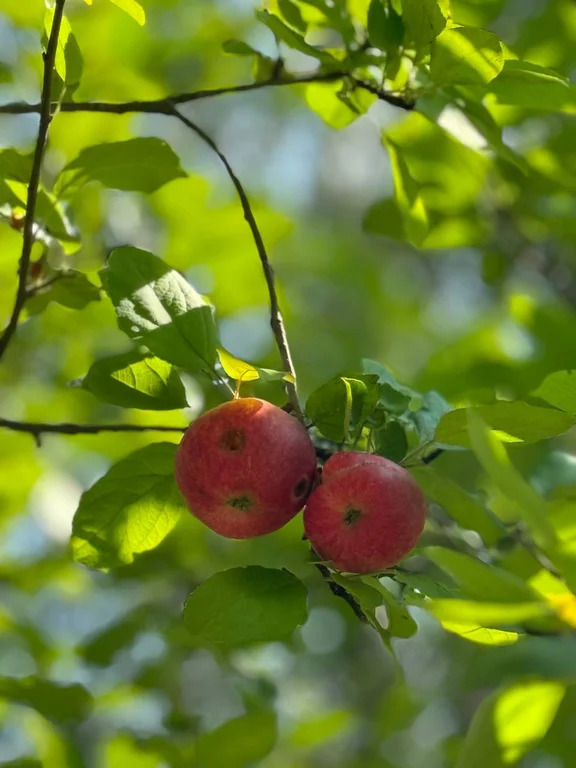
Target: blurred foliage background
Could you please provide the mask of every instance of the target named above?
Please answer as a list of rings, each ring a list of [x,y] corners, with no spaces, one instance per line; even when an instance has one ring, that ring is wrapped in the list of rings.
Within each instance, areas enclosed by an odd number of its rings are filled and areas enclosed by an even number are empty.
[[[525,693],[517,716],[513,699],[498,717],[514,724],[519,753],[464,765],[501,766],[521,758],[523,768],[560,768],[574,761],[576,688],[568,686],[553,725],[534,749],[522,741],[522,724],[535,717],[526,702],[552,700],[576,674],[575,636],[528,635],[515,645],[497,647],[475,644],[447,632],[424,609],[412,608],[420,630],[413,638],[392,640],[404,675],[372,629],[361,624],[309,568],[299,518],[272,536],[245,542],[226,541],[186,517],[158,548],[109,573],[95,573],[70,561],[67,539],[80,494],[116,460],[156,439],[148,434],[43,437],[40,449],[29,435],[3,430],[0,434],[0,675],[12,678],[36,676],[70,687],[60,708],[57,690],[13,689],[0,680],[0,765],[93,768],[260,765],[264,768],[438,768],[455,765],[465,733],[481,701],[503,683]],[[490,104],[511,156],[494,150],[462,114],[423,96],[411,114],[380,101],[340,131],[327,124],[339,120],[317,85],[270,88],[200,100],[183,109],[218,141],[249,192],[272,258],[303,396],[340,371],[358,369],[363,356],[380,360],[411,387],[437,390],[455,406],[521,397],[533,391],[550,371],[573,368],[576,357],[576,216],[576,124],[571,106]],[[82,249],[49,253],[53,268],[67,264],[95,281],[110,248],[128,243],[152,251],[180,270],[216,305],[223,344],[237,356],[272,368],[280,366],[268,322],[267,295],[257,256],[233,190],[216,158],[182,125],[168,116],[140,114],[59,113],[53,123],[45,165],[46,184],[86,146],[138,136],[159,136],[174,149],[187,173],[148,195],[88,184],[71,200],[70,212],[83,235]],[[241,38],[274,59],[275,39],[253,16],[258,4],[245,0],[145,0],[147,23],[142,27],[110,2],[69,0],[67,12],[85,62],[75,100],[127,101],[250,82],[254,60],[222,52],[224,41]],[[90,298],[77,310],[49,294],[47,307],[33,304],[0,368],[0,415],[17,420],[183,424],[221,398],[214,388],[187,377],[188,410],[157,414],[107,405],[71,383],[85,375],[94,359],[129,349],[109,302]],[[310,618],[288,641],[221,653],[193,646],[180,622],[181,604],[193,587],[216,570],[249,563],[292,569],[310,589]],[[454,20],[492,30],[522,59],[574,77],[576,34],[576,6],[569,0],[451,0]],[[0,103],[38,100],[44,2],[0,0]],[[394,191],[389,159],[380,141],[384,129],[402,146],[422,187],[434,222],[420,249],[393,237],[395,222],[382,216]],[[516,451],[512,458],[542,493],[576,484],[573,433]],[[0,228],[0,317],[4,325],[12,305],[22,235],[5,223]],[[1,114],[1,145],[29,153],[36,137],[37,116]],[[438,471],[472,489],[479,483],[479,465],[469,452],[438,458]],[[291,72],[309,72],[312,62],[299,52],[283,50]],[[279,384],[257,384],[252,391],[282,404]],[[439,118],[442,131],[422,116]]]

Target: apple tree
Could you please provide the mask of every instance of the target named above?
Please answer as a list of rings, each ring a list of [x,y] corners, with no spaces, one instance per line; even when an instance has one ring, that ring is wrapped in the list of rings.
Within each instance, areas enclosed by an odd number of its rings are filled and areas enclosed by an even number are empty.
[[[311,768],[559,768],[573,764],[576,706],[576,241],[575,6],[572,1],[448,0],[0,0],[0,765],[15,768]]]

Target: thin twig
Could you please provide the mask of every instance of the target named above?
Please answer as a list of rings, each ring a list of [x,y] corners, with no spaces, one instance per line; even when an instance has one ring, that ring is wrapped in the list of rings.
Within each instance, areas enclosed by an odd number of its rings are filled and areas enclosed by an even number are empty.
[[[41,101],[39,105],[40,119],[27,194],[26,213],[23,231],[23,245],[18,270],[18,285],[12,313],[8,323],[0,339],[0,357],[1,359],[16,331],[20,316],[27,299],[27,279],[32,249],[34,242],[34,222],[42,163],[49,127],[53,116],[51,98],[52,78],[65,0],[56,0],[52,24],[46,51],[43,55],[44,67]]]
[[[329,82],[345,78],[349,80],[357,87],[373,93],[381,100],[401,109],[410,110],[414,108],[414,101],[404,98],[400,95],[388,92],[366,81],[354,78],[350,73],[342,72],[316,73],[293,77],[276,78],[234,86],[211,89],[203,89],[196,91],[182,93],[156,100],[134,100],[120,103],[87,101],[79,102],[63,102],[60,106],[61,112],[92,112],[122,114],[134,112],[172,114],[173,105],[180,105],[191,102],[223,95],[239,93],[271,87],[287,86],[320,82]],[[21,102],[13,102],[0,106],[0,114],[27,114],[41,112],[41,103],[28,104]]]
[[[322,575],[327,584],[334,595],[344,600],[351,608],[358,619],[363,622],[368,622],[368,619],[357,600],[343,587],[335,582],[331,577],[330,571],[327,567],[320,563],[316,563],[315,566]]]
[[[224,166],[235,188],[241,203],[245,219],[251,231],[259,256],[264,274],[269,296],[270,310],[270,323],[285,371],[295,378],[295,371],[276,290],[274,274],[261,233],[259,229],[248,197],[239,179],[235,173],[226,157],[221,151],[213,139],[200,127],[172,106],[171,114],[176,117],[189,128],[213,150]],[[286,382],[286,390],[293,408],[298,418],[302,420],[303,416],[297,393],[296,383]]]
[[[27,433],[37,438],[44,434],[62,434],[66,435],[97,434],[104,432],[120,433],[125,432],[144,432],[151,431],[184,433],[187,427],[156,425],[112,424],[91,425],[70,423],[42,423],[17,421],[4,418],[0,418],[0,427],[15,431]]]

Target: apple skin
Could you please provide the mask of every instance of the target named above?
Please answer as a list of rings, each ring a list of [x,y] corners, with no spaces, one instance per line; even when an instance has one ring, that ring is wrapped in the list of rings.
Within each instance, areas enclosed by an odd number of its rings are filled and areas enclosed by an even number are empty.
[[[205,413],[189,426],[177,450],[175,468],[176,481],[192,513],[213,531],[230,538],[241,539],[262,535],[279,529],[301,510],[312,487],[316,474],[316,456],[314,447],[305,429],[295,418],[276,406],[258,398],[241,398],[223,404]]]
[[[404,468],[380,456],[357,452],[341,452],[329,458],[324,467],[321,483],[309,496],[304,513],[305,532],[314,549],[322,559],[330,561],[336,569],[353,573],[368,573],[380,571],[398,563],[414,548],[424,527],[426,514],[425,500],[417,484]]]

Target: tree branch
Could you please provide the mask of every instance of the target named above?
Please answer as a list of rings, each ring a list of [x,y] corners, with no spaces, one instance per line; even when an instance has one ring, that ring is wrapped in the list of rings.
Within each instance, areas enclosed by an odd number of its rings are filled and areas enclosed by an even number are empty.
[[[11,430],[30,434],[37,440],[44,434],[62,434],[66,435],[97,434],[104,432],[120,433],[125,432],[144,432],[151,431],[184,433],[186,428],[180,427],[157,425],[114,424],[88,425],[69,423],[46,423],[24,422],[0,418],[0,428],[5,428]]]
[[[414,102],[396,94],[388,92],[366,81],[354,78],[349,72],[330,72],[328,73],[314,73],[288,78],[276,77],[266,80],[234,86],[211,89],[206,89],[178,94],[157,100],[135,100],[121,103],[105,102],[63,102],[60,106],[61,112],[93,112],[123,114],[134,112],[172,114],[173,106],[223,95],[246,92],[271,87],[286,86],[319,82],[328,82],[345,78],[352,81],[356,87],[369,91],[381,100],[401,109],[410,110],[414,108]],[[30,104],[19,102],[13,102],[0,106],[0,114],[27,114],[41,112],[41,103]]]
[[[368,620],[358,601],[343,587],[335,582],[331,577],[330,571],[327,567],[320,563],[316,563],[315,566],[322,575],[323,578],[334,595],[344,600],[351,608],[358,619],[363,622],[367,622]]]
[[[236,190],[241,203],[245,219],[251,231],[261,263],[265,278],[269,296],[270,312],[270,323],[285,371],[295,377],[295,371],[276,290],[274,274],[263,240],[247,195],[239,179],[225,156],[211,137],[200,127],[180,112],[172,105],[170,114],[174,116],[195,133],[206,144],[211,148],[221,161]],[[298,418],[302,421],[303,415],[297,392],[296,383],[286,382],[286,390],[293,408]]]
[[[27,299],[27,289],[26,284],[32,249],[34,241],[34,221],[42,163],[50,123],[53,115],[51,97],[52,78],[65,0],[56,0],[52,25],[46,50],[43,55],[44,69],[41,99],[39,106],[40,117],[38,133],[33,159],[30,179],[27,193],[26,214],[23,231],[23,245],[18,270],[18,286],[12,313],[8,323],[0,339],[0,357],[1,359],[16,331],[20,316]]]

